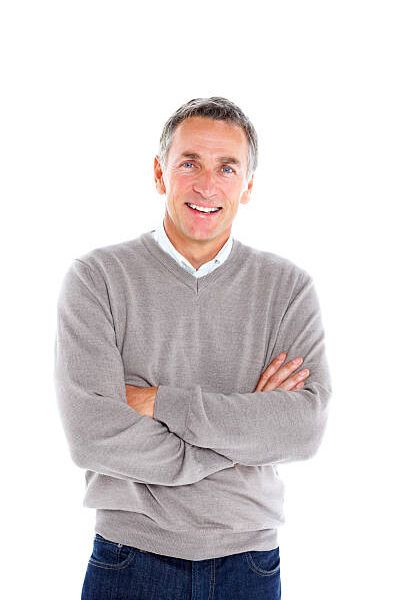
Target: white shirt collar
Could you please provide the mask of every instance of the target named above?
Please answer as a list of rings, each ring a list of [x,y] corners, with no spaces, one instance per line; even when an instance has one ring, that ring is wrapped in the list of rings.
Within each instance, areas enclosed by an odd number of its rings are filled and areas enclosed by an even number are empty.
[[[209,273],[222,264],[228,257],[232,248],[233,239],[231,233],[228,239],[215,257],[202,265],[201,265],[197,271],[186,258],[180,253],[176,249],[171,242],[167,235],[162,221],[158,228],[152,232],[152,234],[157,243],[181,265],[185,269],[196,277],[200,277]]]

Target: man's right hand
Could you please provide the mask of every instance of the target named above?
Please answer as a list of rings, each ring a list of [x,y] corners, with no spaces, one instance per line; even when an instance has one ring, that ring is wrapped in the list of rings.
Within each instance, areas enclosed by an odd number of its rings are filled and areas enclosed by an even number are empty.
[[[277,388],[288,391],[295,391],[301,389],[304,385],[304,380],[308,377],[309,373],[308,369],[303,369],[294,375],[290,376],[300,365],[303,361],[303,357],[298,357],[283,365],[285,359],[287,355],[286,353],[281,353],[274,359],[262,374],[254,391],[266,391],[273,390]]]

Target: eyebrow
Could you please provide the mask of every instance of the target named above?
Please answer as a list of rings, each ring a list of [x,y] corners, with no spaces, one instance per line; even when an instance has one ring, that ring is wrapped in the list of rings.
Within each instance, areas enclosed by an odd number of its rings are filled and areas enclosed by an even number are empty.
[[[237,158],[233,157],[220,157],[219,159],[218,157],[218,162],[223,163],[236,164],[234,165],[241,166],[241,163]],[[185,152],[180,155],[180,158],[184,157],[185,158],[195,159],[199,160],[201,157],[199,154],[191,152]]]

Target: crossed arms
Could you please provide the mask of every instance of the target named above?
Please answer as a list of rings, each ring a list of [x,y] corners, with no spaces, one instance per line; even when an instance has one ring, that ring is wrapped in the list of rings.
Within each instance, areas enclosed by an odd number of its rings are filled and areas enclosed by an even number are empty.
[[[302,356],[311,374],[304,387],[295,392],[282,389],[228,394],[204,392],[198,384],[187,388],[170,385],[158,385],[153,418],[141,415],[127,404],[123,362],[115,338],[115,332],[104,280],[98,271],[76,258],[65,275],[58,300],[54,377],[59,411],[73,461],[80,467],[114,477],[138,482],[172,486],[190,484],[238,463],[252,466],[306,459],[314,455],[320,444],[326,425],[331,387],[324,346],[324,335],[317,296],[311,278],[304,272],[298,282],[280,325],[274,349],[277,353],[285,350],[288,357]]]

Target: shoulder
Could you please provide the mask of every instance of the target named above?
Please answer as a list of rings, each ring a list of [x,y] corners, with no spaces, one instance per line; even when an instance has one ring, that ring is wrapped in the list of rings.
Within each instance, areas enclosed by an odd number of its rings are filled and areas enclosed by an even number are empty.
[[[145,249],[141,239],[143,235],[148,235],[146,233],[134,238],[117,243],[96,247],[76,257],[74,261],[88,267],[92,271],[96,271],[104,274],[108,274],[117,271],[121,271],[131,264],[145,256]]]
[[[307,270],[289,258],[273,252],[259,249],[240,242],[244,259],[254,269],[265,277],[279,278],[290,279],[293,281],[300,281],[312,278]]]

